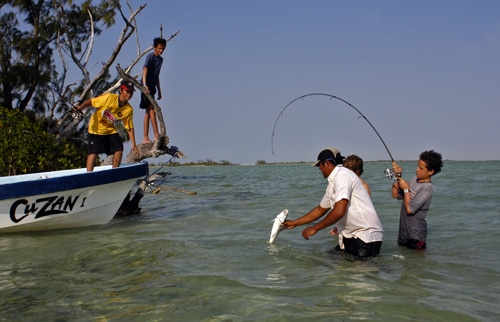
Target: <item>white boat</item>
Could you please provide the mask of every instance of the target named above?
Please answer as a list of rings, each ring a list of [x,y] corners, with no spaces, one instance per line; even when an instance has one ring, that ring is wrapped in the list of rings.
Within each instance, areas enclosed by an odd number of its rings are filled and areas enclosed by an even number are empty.
[[[148,174],[148,163],[143,161],[131,164],[123,164],[117,168],[106,166],[95,167],[93,172],[88,172],[85,168],[0,177],[0,233],[48,230],[69,228],[107,224],[114,216],[133,185],[141,178]]]

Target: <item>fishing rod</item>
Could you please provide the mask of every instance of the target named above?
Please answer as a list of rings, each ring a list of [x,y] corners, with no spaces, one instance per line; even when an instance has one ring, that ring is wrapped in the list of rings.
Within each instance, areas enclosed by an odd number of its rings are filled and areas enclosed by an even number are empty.
[[[272,138],[271,143],[272,153],[274,156],[274,142],[275,130],[277,125],[280,118],[283,114],[286,109],[295,102],[310,96],[325,96],[331,99],[336,99],[346,104],[357,112],[360,116],[366,120],[366,121],[374,131],[382,143],[390,157],[393,164],[395,163],[391,153],[388,148],[386,144],[378,132],[372,124],[363,113],[347,101],[341,98],[334,95],[322,93],[312,93],[303,95],[293,100],[286,105],[281,111],[275,121],[272,133]]]

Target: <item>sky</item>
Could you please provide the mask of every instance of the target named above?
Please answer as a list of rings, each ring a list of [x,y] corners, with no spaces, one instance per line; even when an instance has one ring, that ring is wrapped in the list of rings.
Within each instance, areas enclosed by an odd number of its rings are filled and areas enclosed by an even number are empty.
[[[132,9],[148,4],[137,17],[139,40],[143,49],[152,44],[162,23],[164,39],[179,30],[178,36],[168,43],[160,76],[163,98],[159,100],[171,145],[179,147],[187,156],[184,162],[211,160],[253,165],[258,161],[277,162],[314,161],[322,148],[334,146],[345,156],[355,153],[366,161],[390,160],[388,153],[372,128],[356,111],[343,102],[323,96],[309,96],[290,105],[279,118],[273,135],[273,127],[283,108],[294,99],[310,93],[323,93],[336,96],[355,106],[376,128],[395,160],[416,160],[421,152],[432,149],[441,153],[445,160],[500,160],[499,104],[500,98],[500,1],[490,0],[391,1],[281,0],[211,0],[140,1],[129,0]],[[107,60],[124,25],[118,18],[116,25],[97,39],[92,56],[96,66],[89,73],[97,74],[100,61]],[[136,94],[130,102],[135,108],[134,122],[137,142],[142,143],[144,111],[139,109],[140,95]],[[115,62],[126,67],[137,54],[135,39],[131,39]],[[144,60],[133,68],[132,75],[140,75]],[[128,9],[122,0],[126,14]]]

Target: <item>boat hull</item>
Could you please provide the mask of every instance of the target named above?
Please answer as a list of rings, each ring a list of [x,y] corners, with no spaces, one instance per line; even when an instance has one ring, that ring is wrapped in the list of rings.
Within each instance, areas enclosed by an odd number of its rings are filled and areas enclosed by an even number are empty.
[[[93,172],[86,172],[85,168],[6,177],[0,178],[0,233],[4,233],[61,229],[107,224],[114,216],[133,185],[141,178],[148,174],[148,165],[146,161],[141,163],[121,165],[118,169],[110,166],[96,167]]]

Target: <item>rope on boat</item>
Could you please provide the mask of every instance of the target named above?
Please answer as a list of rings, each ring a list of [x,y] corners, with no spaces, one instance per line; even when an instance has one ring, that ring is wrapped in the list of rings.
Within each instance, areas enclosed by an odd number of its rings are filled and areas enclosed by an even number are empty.
[[[180,150],[175,146],[169,146],[167,153],[172,156],[165,162],[160,163],[158,168],[146,177],[146,183],[145,192],[148,188],[152,189],[151,194],[158,194],[162,190],[169,190],[177,192],[180,192],[192,195],[197,194],[197,192],[176,188],[170,187],[161,187],[162,184],[167,180],[167,176],[171,174],[171,170],[175,161],[179,156]],[[159,172],[163,169],[168,167],[167,171]]]

